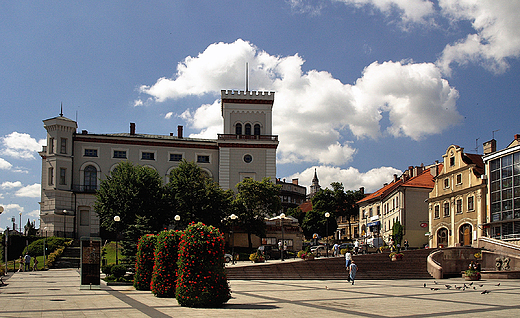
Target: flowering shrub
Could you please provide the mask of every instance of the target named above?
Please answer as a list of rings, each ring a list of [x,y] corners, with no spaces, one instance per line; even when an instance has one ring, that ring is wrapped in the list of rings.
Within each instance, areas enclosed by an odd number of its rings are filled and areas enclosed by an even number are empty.
[[[208,308],[221,306],[231,298],[230,291],[224,267],[224,240],[219,230],[211,226],[207,226],[199,222],[190,224],[181,236],[181,240],[179,246],[178,276],[176,290],[176,299],[181,306],[190,307],[203,307]]]
[[[403,258],[404,255],[401,253],[393,252],[389,254],[389,256],[391,259],[394,258],[398,260],[404,259]]]
[[[264,256],[263,256],[262,252],[261,252],[257,250],[256,253],[254,253],[250,254],[249,259],[253,262],[257,263],[258,262],[264,262],[265,260]]]
[[[152,278],[154,264],[155,260],[154,255],[155,247],[157,240],[156,236],[152,234],[148,234],[141,237],[138,242],[136,260],[134,280],[134,287],[138,290],[150,290],[150,286]]]
[[[178,245],[180,238],[182,232],[170,230],[168,231],[164,231],[157,235],[157,240],[154,255],[154,262],[152,278],[150,287],[153,294],[158,297],[175,297],[175,289],[178,253]]]

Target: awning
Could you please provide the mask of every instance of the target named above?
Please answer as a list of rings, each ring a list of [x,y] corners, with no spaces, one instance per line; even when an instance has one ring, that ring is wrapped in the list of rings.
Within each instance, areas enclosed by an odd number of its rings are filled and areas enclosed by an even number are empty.
[[[376,222],[371,222],[366,225],[368,226],[372,227],[370,226],[376,226],[380,224],[380,221],[374,221]]]

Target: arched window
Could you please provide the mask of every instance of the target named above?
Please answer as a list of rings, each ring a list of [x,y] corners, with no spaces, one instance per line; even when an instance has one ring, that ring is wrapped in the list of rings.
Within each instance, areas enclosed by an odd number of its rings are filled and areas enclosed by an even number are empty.
[[[236,129],[236,135],[242,135],[242,125],[241,123],[237,123],[235,127]]]
[[[84,168],[84,190],[87,191],[93,191],[97,190],[97,170],[94,166],[90,165]]]
[[[249,123],[245,125],[245,135],[251,135],[251,123],[250,125]]]
[[[259,136],[260,134],[260,126],[259,124],[255,124],[254,127],[254,134],[255,136]]]
[[[447,247],[448,245],[448,231],[446,228],[442,228],[438,230],[437,235],[437,247]]]
[[[459,242],[461,246],[470,246],[472,243],[472,226],[469,224],[463,224],[459,229]]]

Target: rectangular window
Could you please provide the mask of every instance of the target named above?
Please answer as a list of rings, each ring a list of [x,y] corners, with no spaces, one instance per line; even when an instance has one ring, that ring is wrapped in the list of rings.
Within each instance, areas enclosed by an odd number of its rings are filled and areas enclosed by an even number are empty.
[[[457,184],[462,184],[462,174],[458,174],[456,177]]]
[[[434,208],[434,218],[436,219],[440,218],[440,206],[438,205],[437,204]]]
[[[97,149],[85,149],[84,152],[84,156],[87,157],[98,157],[98,153]]]
[[[48,170],[48,185],[54,185],[54,168],[52,167],[51,166]]]
[[[126,159],[127,157],[127,152],[123,150],[114,150],[113,154],[113,158],[122,159]]]
[[[60,143],[60,154],[67,154],[67,139],[65,138],[61,138]]]
[[[151,152],[142,152],[141,156],[141,160],[155,160],[155,153]]]
[[[462,199],[458,199],[457,201],[456,199],[456,213],[458,213],[458,214],[462,213]]]
[[[200,163],[210,163],[210,157],[207,155],[197,155],[197,162]]]
[[[473,211],[474,209],[474,196],[470,196],[469,198],[468,196],[468,211]]]
[[[380,215],[380,206],[377,206],[377,215]]]
[[[448,202],[447,202],[445,203],[444,204],[444,217],[449,217],[450,215],[450,207]]]
[[[371,208],[369,208],[369,217],[372,217],[373,215],[373,209]]]
[[[444,188],[449,188],[449,178],[445,178],[447,179],[444,179]]]
[[[80,226],[89,226],[89,223],[90,215],[88,210],[80,210]]]
[[[170,153],[170,157],[169,160],[172,161],[181,161],[182,159],[182,154],[172,153]]]
[[[59,184],[62,185],[66,185],[66,168],[60,168],[60,175]]]
[[[455,164],[455,157],[450,157],[450,166],[454,166]]]

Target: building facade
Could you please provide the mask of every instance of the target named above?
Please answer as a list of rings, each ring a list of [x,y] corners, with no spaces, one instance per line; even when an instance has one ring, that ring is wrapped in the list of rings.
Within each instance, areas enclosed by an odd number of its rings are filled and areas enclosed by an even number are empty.
[[[496,141],[492,140],[484,144],[484,153],[483,160],[486,166],[486,179],[489,191],[487,191],[487,202],[489,202],[487,209],[487,219],[484,226],[487,230],[487,235],[493,238],[505,240],[516,240],[520,239],[520,135],[516,134],[512,142],[504,150],[496,151]]]
[[[77,123],[61,115],[43,121],[47,134],[47,144],[40,153],[42,160],[42,184],[40,208],[41,229],[48,235],[79,238],[100,235],[99,218],[93,208],[95,200],[95,193],[103,179],[122,161],[128,161],[153,168],[168,182],[169,173],[184,159],[195,162],[215,181],[224,189],[232,189],[245,178],[252,178],[259,181],[267,177],[274,183],[276,179],[276,151],[278,144],[278,137],[272,134],[272,108],[274,100],[274,92],[230,91],[222,90],[221,95],[222,114],[224,121],[224,134],[218,134],[217,139],[197,139],[184,137],[182,125],[178,127],[177,134],[161,135],[140,134],[136,132],[136,124],[130,123],[130,133],[102,134],[92,134],[85,130],[77,133]]]
[[[425,167],[423,165],[415,167],[410,166],[400,177],[394,174],[394,180],[358,202],[360,208],[359,218],[360,222],[359,224],[361,237],[369,243],[383,241],[388,243],[392,236],[392,229],[397,220],[403,227],[403,238],[408,240],[410,247],[422,247],[428,243],[428,239],[425,235],[428,230],[428,205],[426,201],[430,192],[433,187],[433,177],[431,173],[431,169],[438,169],[437,164]]]
[[[285,182],[285,178],[284,180],[277,179],[276,184],[281,186],[280,195],[283,213],[287,213],[287,210],[291,208],[295,208],[303,204],[306,200],[306,187],[299,185],[299,181],[295,177],[291,183]]]
[[[429,226],[430,232],[429,243],[430,247],[442,247],[469,246],[480,237],[483,236],[482,224],[486,222],[486,184],[482,177],[484,173],[484,165],[481,154],[465,154],[463,148],[451,144],[443,156],[443,166],[439,173],[434,176],[434,188],[430,193],[428,201],[429,207]]]

